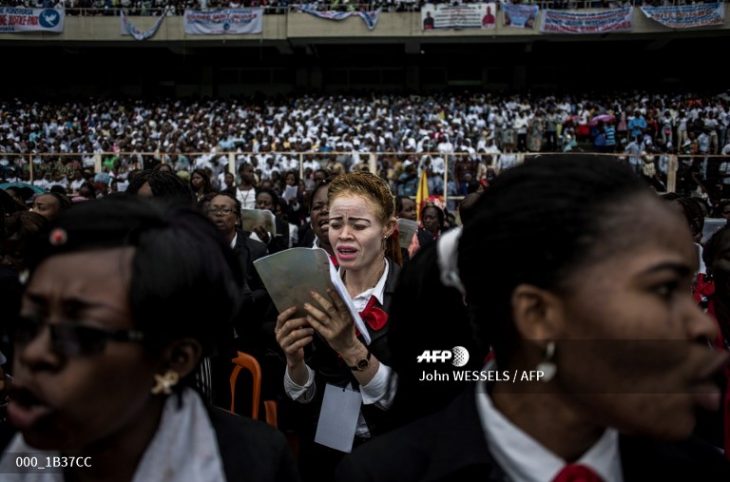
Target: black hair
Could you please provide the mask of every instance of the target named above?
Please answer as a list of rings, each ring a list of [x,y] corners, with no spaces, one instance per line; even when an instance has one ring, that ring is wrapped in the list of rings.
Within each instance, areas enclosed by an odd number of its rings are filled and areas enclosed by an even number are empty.
[[[459,272],[467,294],[467,301],[473,309],[480,338],[491,342],[499,364],[506,366],[518,345],[518,335],[512,319],[511,295],[517,286],[524,283],[559,292],[570,275],[596,253],[597,239],[605,239],[608,223],[617,219],[611,208],[631,197],[642,194],[655,196],[629,168],[613,160],[591,155],[548,155],[537,157],[498,176],[476,203],[473,216],[465,223],[459,246]],[[494,256],[485,256],[487,252],[498,253]]]
[[[319,190],[323,188],[328,187],[333,177],[326,177],[325,179],[317,184],[312,191],[308,199],[309,210],[310,214],[312,209],[313,204],[313,200]]]
[[[203,184],[202,191],[203,189],[203,194],[207,194],[213,191],[211,183],[210,177],[207,172],[203,169],[196,169],[191,172],[190,177],[190,185],[192,190],[192,177],[197,174],[203,179]]]
[[[462,201],[459,205],[458,209],[462,224],[466,223],[474,217],[476,213],[475,206],[477,202],[481,195],[481,193],[474,192],[467,195]]]
[[[174,174],[161,170],[148,169],[136,173],[129,181],[129,185],[126,192],[132,194],[137,194],[144,184],[148,183],[155,198],[162,198],[171,203],[190,206],[194,205],[194,197],[190,185]]]
[[[714,233],[706,243],[703,249],[702,256],[704,262],[711,275],[713,262],[719,251],[720,245],[725,234],[730,232],[730,227],[726,224]]]
[[[61,215],[50,228],[50,233],[56,234],[56,228],[63,231],[65,239],[62,243],[52,243],[49,235],[39,236],[29,259],[30,276],[45,259],[64,253],[131,247],[135,250],[132,261],[129,300],[134,326],[146,334],[146,347],[150,353],[157,354],[171,341],[187,337],[198,340],[202,347],[204,355],[214,354],[232,341],[232,320],[239,307],[242,276],[233,254],[213,224],[203,215],[189,208],[169,206],[129,195],[118,195],[99,200],[94,200],[78,204]]]
[[[262,193],[268,194],[272,199],[272,206],[276,207],[279,203],[279,196],[271,189],[257,189],[256,192],[256,198]]]
[[[702,233],[704,227],[705,211],[701,204],[701,201],[696,198],[681,197],[675,200],[682,208],[683,213],[692,233],[693,237],[697,236],[698,234]]]
[[[63,185],[56,184],[51,187],[49,191],[52,193],[56,194],[67,195],[67,189],[62,186]]]

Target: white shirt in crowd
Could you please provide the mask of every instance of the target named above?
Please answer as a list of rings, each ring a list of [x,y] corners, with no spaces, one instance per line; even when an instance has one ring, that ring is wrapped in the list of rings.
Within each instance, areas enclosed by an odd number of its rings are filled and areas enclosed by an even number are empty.
[[[255,209],[256,203],[256,191],[253,187],[248,190],[242,190],[239,188],[236,189],[236,198],[241,204],[241,209]]]

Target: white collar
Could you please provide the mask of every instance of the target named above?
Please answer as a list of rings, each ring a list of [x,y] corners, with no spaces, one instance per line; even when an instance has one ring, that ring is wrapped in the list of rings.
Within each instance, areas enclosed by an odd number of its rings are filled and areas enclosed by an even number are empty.
[[[551,482],[567,463],[545,448],[515,425],[496,409],[487,392],[485,383],[481,382],[477,385],[476,396],[477,408],[490,453],[498,464],[512,480],[518,480],[522,482]],[[618,440],[618,432],[614,429],[607,429],[600,439],[575,463],[584,465],[590,468],[606,482],[623,482]]]
[[[144,482],[152,480],[164,480],[170,482],[185,482],[189,480],[203,480],[213,482],[225,482],[224,470],[216,435],[205,406],[197,393],[188,388],[182,392],[182,405],[178,407],[178,396],[170,395],[165,402],[160,423],[136,468],[132,482]],[[40,460],[61,455],[56,451],[43,451],[34,449],[25,443],[21,433],[17,433],[2,456],[1,467],[11,467],[17,453],[32,454]],[[14,473],[9,480],[21,482],[64,482],[63,472],[31,471],[26,473]]]
[[[230,244],[230,248],[233,249],[235,248],[237,240],[238,234],[237,236],[237,232],[236,232],[233,239],[232,240]]]
[[[385,269],[379,280],[375,286],[357,295],[353,299],[353,303],[355,304],[358,311],[362,311],[369,300],[371,296],[375,296],[379,303],[383,306],[384,291],[389,271],[389,262],[387,258],[385,260]],[[338,269],[338,273],[342,278],[343,272],[341,267]],[[364,301],[363,307],[360,307],[358,301]]]

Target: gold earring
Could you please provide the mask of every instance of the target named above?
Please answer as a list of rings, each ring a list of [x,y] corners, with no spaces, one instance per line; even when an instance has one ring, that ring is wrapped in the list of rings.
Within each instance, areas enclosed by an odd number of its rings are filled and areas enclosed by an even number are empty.
[[[179,379],[179,374],[173,370],[169,370],[162,375],[155,374],[155,385],[150,392],[155,395],[159,394],[163,394],[168,395],[172,393],[172,388],[178,383]]]

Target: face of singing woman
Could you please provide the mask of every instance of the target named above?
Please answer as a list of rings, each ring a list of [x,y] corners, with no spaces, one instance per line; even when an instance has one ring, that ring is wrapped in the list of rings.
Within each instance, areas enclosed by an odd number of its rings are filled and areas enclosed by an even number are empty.
[[[685,222],[661,200],[642,194],[623,202],[623,206],[615,206],[610,226],[591,254],[591,259],[568,275],[560,295],[555,317],[556,361],[558,367],[556,384],[573,406],[605,425],[630,433],[639,433],[667,439],[678,439],[690,435],[695,424],[695,411],[699,408],[714,409],[720,403],[720,392],[712,378],[728,360],[726,356],[709,348],[708,341],[716,335],[716,324],[698,308],[691,296],[691,281],[698,261],[695,247]]]
[[[352,194],[342,194],[331,200],[329,210],[329,225],[328,236],[340,266],[349,270],[360,270],[368,267],[384,255],[383,242],[384,238],[393,232],[393,221],[387,226],[381,222],[379,207],[371,200],[363,196]]]

